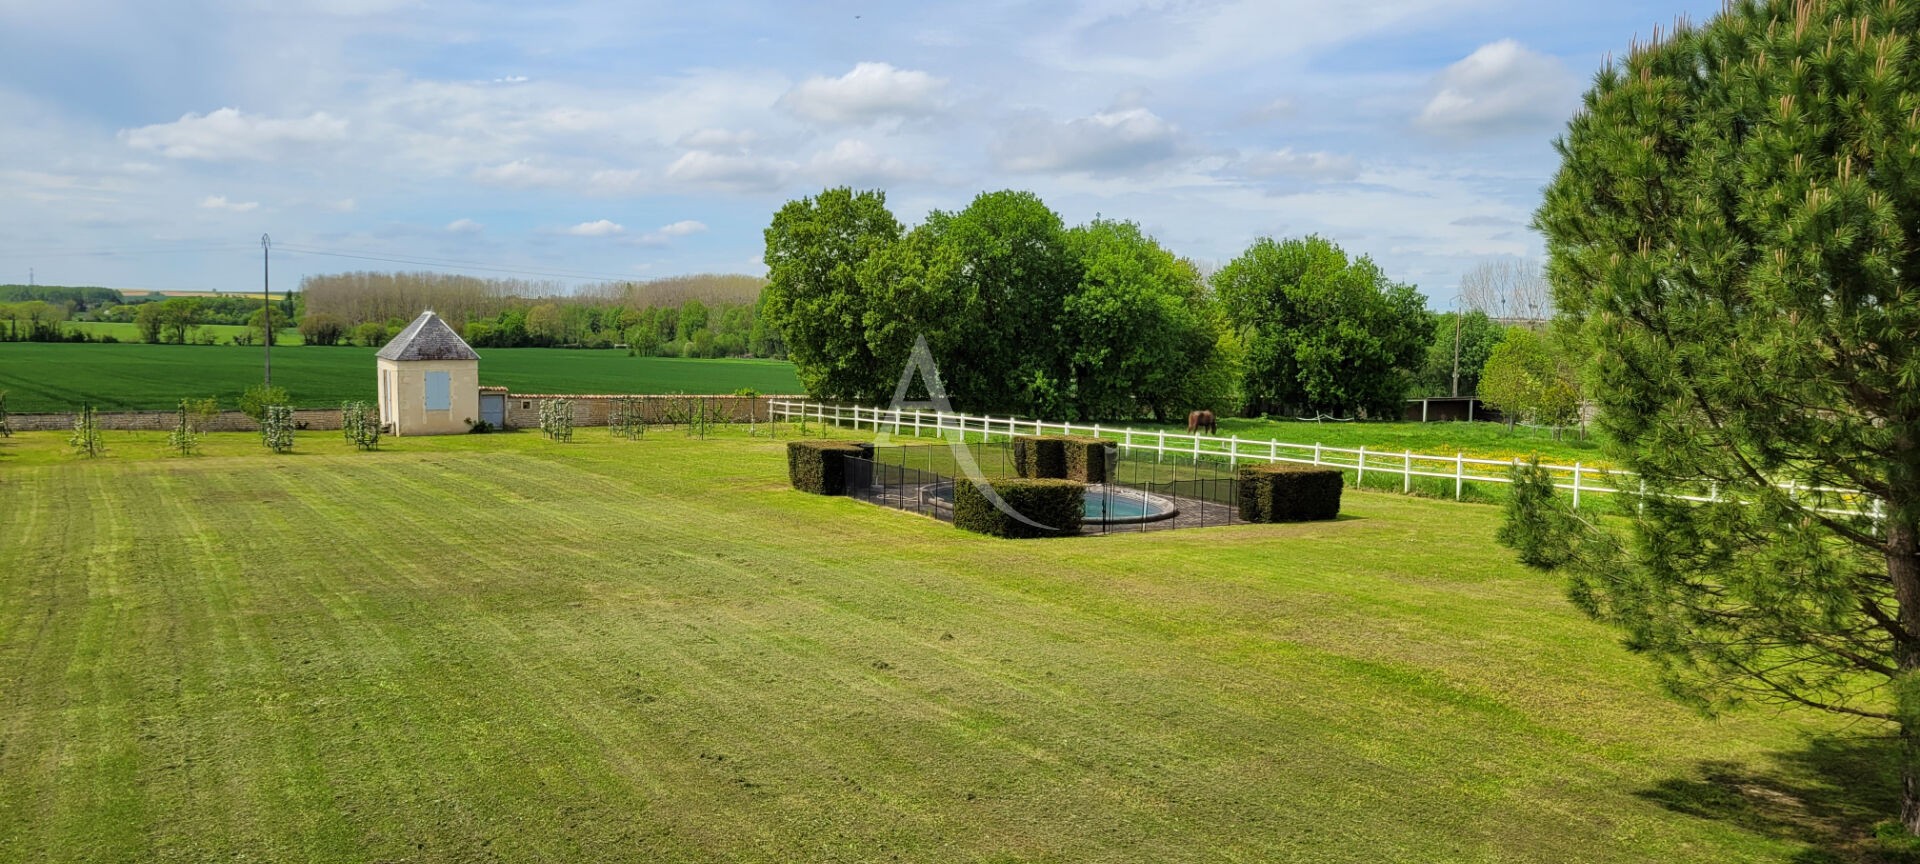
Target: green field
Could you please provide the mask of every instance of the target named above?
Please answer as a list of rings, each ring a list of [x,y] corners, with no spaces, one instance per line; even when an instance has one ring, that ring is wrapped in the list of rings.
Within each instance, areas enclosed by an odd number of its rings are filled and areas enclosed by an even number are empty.
[[[17,412],[66,411],[87,403],[104,410],[163,409],[175,406],[180,398],[214,396],[230,409],[247,386],[260,382],[262,350],[204,346],[0,343],[0,390],[8,391],[7,408]],[[506,386],[523,393],[730,393],[745,387],[764,393],[797,393],[801,389],[790,364],[783,361],[637,358],[615,350],[489,349],[481,351],[480,378],[482,385]],[[287,388],[297,406],[336,407],[344,400],[374,400],[375,348],[302,346],[276,349],[272,355],[274,384]]]
[[[129,322],[93,322],[73,321],[64,325],[71,329],[86,332],[97,337],[110,335],[121,342],[137,343],[142,341],[138,326]],[[206,324],[197,328],[213,332],[220,345],[229,346],[233,337],[248,332],[251,328],[241,325]],[[276,345],[296,346],[303,344],[298,329],[289,328],[280,331],[280,340]]]
[[[1342,521],[1019,542],[972,537],[922,517],[787,490],[781,443],[732,431],[704,442],[658,426],[639,442],[616,442],[589,428],[570,446],[525,433],[386,441],[381,453],[351,453],[335,434],[303,434],[293,455],[267,456],[251,434],[214,435],[204,458],[165,457],[159,434],[108,432],[109,455],[92,463],[64,454],[61,434],[33,433],[0,442],[0,859],[6,861],[204,860],[1681,862],[1858,860],[1862,832],[1896,808],[1892,748],[1825,717],[1749,710],[1706,721],[1661,696],[1646,664],[1569,606],[1555,585],[1489,547],[1497,509],[1349,491]]]

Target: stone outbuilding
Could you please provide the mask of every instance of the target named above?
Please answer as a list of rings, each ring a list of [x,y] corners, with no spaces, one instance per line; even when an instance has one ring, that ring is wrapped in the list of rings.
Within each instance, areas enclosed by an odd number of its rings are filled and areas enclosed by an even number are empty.
[[[392,435],[463,434],[481,419],[478,377],[479,356],[449,325],[431,311],[423,312],[377,353],[378,399],[380,421]]]

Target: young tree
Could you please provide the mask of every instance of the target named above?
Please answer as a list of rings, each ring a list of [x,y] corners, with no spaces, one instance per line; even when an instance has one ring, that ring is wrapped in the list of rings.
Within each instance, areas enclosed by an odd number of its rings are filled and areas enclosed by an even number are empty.
[[[1393,282],[1366,256],[1351,260],[1336,244],[1316,236],[1282,241],[1263,238],[1213,276],[1214,287],[1235,325],[1242,330],[1246,351],[1245,395],[1260,410],[1290,409],[1339,414],[1360,412],[1375,417],[1398,417],[1410,382],[1432,338],[1433,318],[1412,286]]]
[[[1638,473],[1647,487],[1616,560],[1573,572],[1573,596],[1590,613],[1625,629],[1628,646],[1653,656],[1672,690],[1706,708],[1749,696],[1889,723],[1905,751],[1900,827],[1920,836],[1920,389],[1920,273],[1912,254],[1920,245],[1920,50],[1920,4],[1805,0],[1733,3],[1709,23],[1647,42],[1601,72],[1558,147],[1563,163],[1535,219],[1548,241],[1549,277],[1564,323],[1580,334],[1592,396],[1618,465]],[[1682,493],[1718,499],[1706,505],[1680,499]]]
[[[135,313],[134,322],[144,342],[156,344],[162,342],[162,335],[165,324],[165,311],[160,303],[146,302],[139,305]]]
[[[88,458],[94,458],[105,452],[104,442],[96,411],[92,406],[83,406],[75,415],[73,430],[68,442],[70,447],[76,452]]]
[[[289,404],[290,400],[289,394],[284,388],[264,385],[254,385],[245,390],[238,401],[238,408],[257,423],[263,423],[269,406]]]
[[[842,186],[783,205],[766,230],[764,259],[769,270],[766,309],[785,337],[789,356],[806,391],[816,397],[874,401],[890,393],[899,368],[881,368],[869,347],[864,328],[870,298],[855,275],[867,260],[899,239],[902,228],[887,208],[883,191],[857,192]],[[665,332],[670,322],[664,309],[660,322]]]
[[[290,452],[294,445],[295,422],[292,407],[282,404],[266,405],[260,427],[263,443],[272,453],[283,453]]]
[[[1579,412],[1579,393],[1571,371],[1560,361],[1547,337],[1518,326],[1508,328],[1503,338],[1493,349],[1480,376],[1480,399],[1507,416],[1509,428],[1523,417],[1534,423],[1553,426],[1558,437],[1560,428],[1575,421]]]

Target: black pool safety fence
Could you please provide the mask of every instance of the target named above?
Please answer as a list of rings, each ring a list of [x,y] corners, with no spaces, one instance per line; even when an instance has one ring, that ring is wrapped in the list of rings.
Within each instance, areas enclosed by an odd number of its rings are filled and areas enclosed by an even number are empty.
[[[1125,455],[1110,449],[1106,483],[1088,483],[1081,534],[1103,534],[1228,525],[1240,522],[1235,477],[1231,468],[1207,461],[1196,464],[1155,460],[1151,454]],[[1014,455],[1009,442],[967,444],[960,453],[947,444],[874,447],[864,456],[844,456],[847,494],[855,499],[951,522],[955,484],[1016,477]]]

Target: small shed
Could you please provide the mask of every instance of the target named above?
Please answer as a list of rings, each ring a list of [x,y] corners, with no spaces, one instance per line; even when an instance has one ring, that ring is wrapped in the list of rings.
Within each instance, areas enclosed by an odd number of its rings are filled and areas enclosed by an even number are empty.
[[[466,433],[480,418],[478,370],[479,355],[447,324],[430,310],[422,313],[377,353],[378,401],[381,422],[393,436]]]

